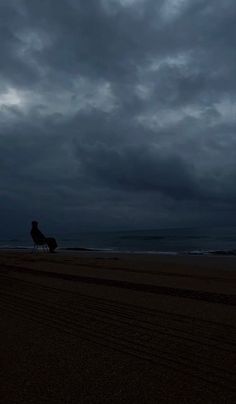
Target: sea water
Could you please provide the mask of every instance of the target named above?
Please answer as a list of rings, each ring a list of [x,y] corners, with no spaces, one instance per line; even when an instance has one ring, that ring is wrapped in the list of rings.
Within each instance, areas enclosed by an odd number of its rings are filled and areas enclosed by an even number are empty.
[[[236,226],[232,227],[184,228],[149,229],[145,230],[100,231],[86,232],[80,232],[69,234],[54,234],[58,242],[59,248],[78,251],[89,250],[119,252],[173,254],[207,254],[211,253],[228,254],[236,254]],[[0,248],[6,248],[10,249],[14,248],[32,248],[32,240],[28,234],[10,238],[0,238]]]

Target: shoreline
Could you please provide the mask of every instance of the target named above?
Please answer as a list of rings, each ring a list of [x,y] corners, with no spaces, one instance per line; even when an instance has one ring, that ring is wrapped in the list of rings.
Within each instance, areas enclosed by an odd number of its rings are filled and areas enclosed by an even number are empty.
[[[204,257],[212,256],[219,257],[236,257],[236,250],[209,250],[177,251],[159,251],[149,250],[145,251],[141,250],[123,250],[91,248],[75,247],[57,247],[56,253],[93,253],[125,255],[130,255],[153,256],[168,256],[181,257],[190,256],[195,257],[199,256]],[[32,252],[34,247],[32,246],[20,246],[18,247],[0,247],[0,255],[2,251],[3,252]],[[42,249],[38,249],[37,252],[42,252]]]

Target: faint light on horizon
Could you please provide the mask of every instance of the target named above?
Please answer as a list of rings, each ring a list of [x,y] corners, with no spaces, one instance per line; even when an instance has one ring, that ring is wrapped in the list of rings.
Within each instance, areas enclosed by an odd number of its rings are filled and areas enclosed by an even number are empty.
[[[5,106],[21,106],[24,102],[24,98],[20,92],[13,88],[9,88],[6,92],[0,94],[0,107]]]

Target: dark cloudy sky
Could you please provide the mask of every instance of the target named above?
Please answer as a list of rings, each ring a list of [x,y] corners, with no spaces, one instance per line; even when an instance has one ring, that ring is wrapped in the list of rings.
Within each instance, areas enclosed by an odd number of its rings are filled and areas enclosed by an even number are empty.
[[[1,234],[25,231],[32,219],[38,219],[44,228],[65,231],[80,229],[155,228],[169,226],[189,226],[199,224],[236,224],[236,0],[0,0],[0,182],[1,204],[0,214]]]

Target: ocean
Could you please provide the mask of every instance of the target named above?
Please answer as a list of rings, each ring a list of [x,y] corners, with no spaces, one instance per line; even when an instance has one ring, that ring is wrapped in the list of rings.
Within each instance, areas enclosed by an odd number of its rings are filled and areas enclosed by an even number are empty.
[[[76,234],[55,234],[60,249],[65,250],[84,251],[89,250],[134,253],[165,254],[225,254],[236,254],[236,226],[231,227],[185,228],[169,228],[152,230],[112,231],[86,232],[79,232]],[[4,238],[0,239],[0,249],[31,249],[33,244],[29,234],[26,234],[12,238]]]

